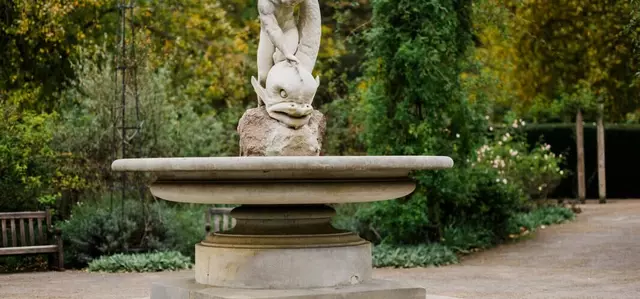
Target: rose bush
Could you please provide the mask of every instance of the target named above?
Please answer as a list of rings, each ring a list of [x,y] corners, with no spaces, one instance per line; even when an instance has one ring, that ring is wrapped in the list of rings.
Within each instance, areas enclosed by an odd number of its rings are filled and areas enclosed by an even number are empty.
[[[532,147],[527,142],[523,133],[519,129],[526,126],[526,122],[520,119],[516,119],[499,129],[489,128],[493,134],[493,138],[488,140],[488,143],[480,147],[476,152],[477,157],[474,165],[495,168],[500,176],[495,180],[504,184],[518,184],[531,200],[544,200],[568,173],[561,168],[565,161],[565,157],[551,152],[551,145],[544,143],[539,143]]]

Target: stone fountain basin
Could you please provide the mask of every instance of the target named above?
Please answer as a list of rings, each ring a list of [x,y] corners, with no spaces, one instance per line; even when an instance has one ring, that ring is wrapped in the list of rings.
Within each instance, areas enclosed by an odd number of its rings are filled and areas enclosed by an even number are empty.
[[[150,190],[155,196],[169,201],[211,204],[259,204],[263,205],[284,204],[320,204],[379,201],[402,197],[411,193],[415,188],[415,184],[409,177],[410,172],[416,170],[433,170],[450,168],[454,165],[451,158],[443,156],[275,156],[271,157],[232,157],[123,159],[114,161],[111,168],[116,171],[153,173],[157,178],[150,186]]]

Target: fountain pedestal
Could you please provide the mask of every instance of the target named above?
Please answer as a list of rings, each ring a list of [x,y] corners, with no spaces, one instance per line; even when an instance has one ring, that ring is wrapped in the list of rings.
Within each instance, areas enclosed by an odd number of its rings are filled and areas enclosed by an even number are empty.
[[[344,286],[356,284],[371,279],[371,251],[370,244],[353,233],[335,229],[330,225],[331,218],[336,212],[326,205],[243,205],[233,210],[231,214],[237,221],[236,227],[228,231],[211,234],[196,247],[196,257],[195,278],[197,283],[234,288],[284,289],[293,289]]]
[[[196,246],[195,278],[154,284],[151,299],[278,298],[347,298],[425,298],[425,289],[412,287],[401,283],[372,280],[371,244],[353,233],[336,229],[329,224],[336,211],[326,204],[387,200],[404,196],[414,191],[415,185],[409,178],[410,170],[441,169],[452,167],[453,163],[449,157],[421,156],[364,156],[356,157],[279,156],[273,157],[187,158],[130,159],[114,161],[112,168],[117,171],[141,171],[154,173],[158,178],[149,188],[156,197],[171,201],[214,204],[241,204],[230,213],[236,220],[236,226],[228,231],[212,233]]]

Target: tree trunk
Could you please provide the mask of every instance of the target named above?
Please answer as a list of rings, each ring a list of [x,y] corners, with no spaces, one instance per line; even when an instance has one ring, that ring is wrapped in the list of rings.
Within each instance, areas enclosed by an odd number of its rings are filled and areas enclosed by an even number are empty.
[[[577,167],[578,193],[578,198],[581,203],[585,203],[586,199],[585,172],[584,144],[584,128],[583,117],[581,109],[578,109],[576,117],[576,139],[577,161]]]
[[[605,134],[603,118],[603,112],[604,106],[603,102],[598,104],[597,125],[597,150],[598,164],[599,202],[602,203],[606,203],[606,180],[605,157]]]

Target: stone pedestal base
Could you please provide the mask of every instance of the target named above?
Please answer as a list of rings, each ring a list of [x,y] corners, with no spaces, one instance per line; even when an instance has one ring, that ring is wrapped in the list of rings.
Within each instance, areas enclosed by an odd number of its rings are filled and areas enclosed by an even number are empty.
[[[360,245],[354,246],[308,248],[235,248],[211,247],[200,244],[196,245],[195,258],[195,278],[198,283],[210,285],[237,288],[268,289],[288,289],[322,287],[329,287],[355,284],[371,279],[372,272],[371,261],[371,250],[369,242]]]
[[[355,234],[333,228],[330,222],[335,212],[331,207],[320,205],[284,205],[280,206],[244,205],[231,210],[231,216],[236,219],[236,225],[231,230],[209,234],[201,243],[196,245],[195,256],[195,279],[197,283],[218,287],[256,289],[302,289],[347,286],[370,280],[372,275],[371,254],[371,244]]]
[[[404,284],[399,282],[382,280],[373,280],[350,286],[332,288],[300,289],[277,290],[273,289],[245,289],[219,288],[198,284],[192,279],[177,280],[153,283],[151,294],[151,299],[236,299],[240,298],[247,299],[423,299],[427,298],[425,289]]]

